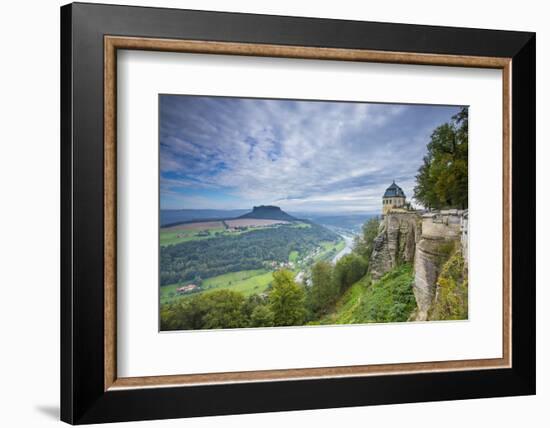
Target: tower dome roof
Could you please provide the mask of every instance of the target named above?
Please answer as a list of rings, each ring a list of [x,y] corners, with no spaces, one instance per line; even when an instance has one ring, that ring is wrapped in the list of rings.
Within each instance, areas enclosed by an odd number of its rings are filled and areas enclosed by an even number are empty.
[[[386,190],[383,196],[384,198],[393,197],[401,197],[405,198],[406,197],[402,189],[393,181],[393,182]]]

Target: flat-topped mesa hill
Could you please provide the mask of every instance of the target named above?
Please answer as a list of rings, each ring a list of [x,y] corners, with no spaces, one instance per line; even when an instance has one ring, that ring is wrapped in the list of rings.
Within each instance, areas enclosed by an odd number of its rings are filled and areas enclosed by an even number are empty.
[[[287,221],[291,222],[294,221],[298,221],[298,219],[294,217],[283,211],[280,207],[267,205],[263,205],[259,206],[254,206],[252,211],[236,218],[243,219],[257,219],[276,220]]]

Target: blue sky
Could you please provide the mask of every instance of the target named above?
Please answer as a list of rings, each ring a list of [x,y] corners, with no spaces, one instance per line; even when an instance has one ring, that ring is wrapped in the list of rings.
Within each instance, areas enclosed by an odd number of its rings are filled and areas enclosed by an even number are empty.
[[[160,95],[160,200],[162,209],[247,209],[255,205],[268,204],[276,205],[287,211],[330,212],[380,212],[383,191],[395,179],[410,200],[416,174],[426,152],[426,145],[434,128],[447,121],[458,111],[460,107],[413,105],[254,99],[198,96]]]

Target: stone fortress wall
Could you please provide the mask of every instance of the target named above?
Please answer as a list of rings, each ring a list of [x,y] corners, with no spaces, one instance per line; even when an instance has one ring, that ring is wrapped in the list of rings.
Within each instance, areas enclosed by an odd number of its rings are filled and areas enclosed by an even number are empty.
[[[459,247],[467,268],[468,252],[468,210],[414,211],[391,211],[384,216],[380,226],[378,235],[375,240],[369,268],[371,276],[374,281],[380,279],[383,275],[402,263],[412,263],[414,267],[415,277],[413,288],[417,304],[416,320],[422,321],[427,319],[428,313],[436,295],[437,280],[442,267],[452,253]]]

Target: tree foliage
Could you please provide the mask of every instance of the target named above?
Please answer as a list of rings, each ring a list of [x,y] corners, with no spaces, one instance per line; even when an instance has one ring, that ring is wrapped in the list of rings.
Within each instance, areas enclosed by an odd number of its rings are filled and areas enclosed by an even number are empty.
[[[242,293],[226,289],[220,289],[199,294],[182,299],[174,303],[161,305],[161,330],[227,329],[232,328],[261,327],[303,325],[306,318],[305,295],[304,289],[295,283],[293,272],[286,270],[281,270],[273,273],[274,280],[272,288],[268,295],[253,295],[246,298]]]
[[[268,306],[264,305],[260,305],[255,307],[251,314],[250,319],[250,327],[272,327],[274,324],[274,317],[273,313]]]
[[[336,264],[334,268],[334,281],[338,289],[339,294],[341,294],[354,283],[356,282],[364,276],[367,270],[367,264],[364,258],[352,252],[342,257]]]
[[[255,295],[245,298],[241,293],[225,289],[220,289],[209,292],[188,297],[171,304],[165,304],[161,306],[161,330],[180,330],[213,329],[242,328],[251,326],[252,315],[257,307],[267,307],[267,300]]]
[[[273,273],[273,284],[272,289],[269,295],[269,307],[273,314],[273,322],[275,326],[285,326],[302,325],[306,317],[305,298],[305,293],[303,289],[294,282],[294,274],[290,271],[282,269]]]
[[[259,269],[264,268],[269,261],[286,262],[291,251],[297,251],[304,254],[314,249],[323,241],[334,241],[339,238],[334,232],[314,223],[309,223],[309,227],[293,227],[293,225],[282,225],[276,228],[266,228],[232,236],[220,236],[209,239],[188,241],[160,248],[161,285],[165,285],[190,281],[196,282],[200,279],[204,279],[230,272]]]
[[[452,117],[451,121],[436,128],[431,135],[430,141],[427,146],[427,153],[416,177],[416,185],[414,189],[414,198],[425,207],[434,209],[449,208],[460,208],[464,209],[468,207],[468,108],[462,108],[459,113]]]
[[[193,296],[187,299],[183,299],[172,305],[164,305],[161,309],[161,330],[212,329],[235,328],[246,326],[246,318],[242,310],[245,302],[243,294],[228,290],[223,289]]]
[[[374,245],[374,241],[378,233],[379,228],[380,224],[380,220],[377,216],[368,220],[362,227],[361,234],[356,237],[354,243],[354,252],[360,255],[368,262],[372,253]]]
[[[451,256],[443,266],[437,281],[436,296],[428,315],[428,320],[462,320],[468,318],[468,277],[464,259],[460,248]]]
[[[333,267],[329,262],[325,261],[315,263],[311,270],[311,277],[312,283],[307,296],[307,305],[311,312],[311,314],[314,318],[328,308],[335,301],[338,296],[338,288],[333,279]]]
[[[244,298],[242,294],[229,290],[220,290],[213,293],[205,293],[203,300],[206,304],[207,308],[203,317],[204,324],[203,328],[208,329],[237,328],[246,325],[246,319],[242,311],[242,307],[244,303]]]
[[[307,305],[310,311],[311,319],[315,319],[324,314],[328,311],[342,294],[353,284],[358,281],[366,274],[368,265],[365,258],[353,252],[340,258],[333,267],[332,263],[324,262],[318,262],[312,268],[311,277],[312,283],[307,296]]]

